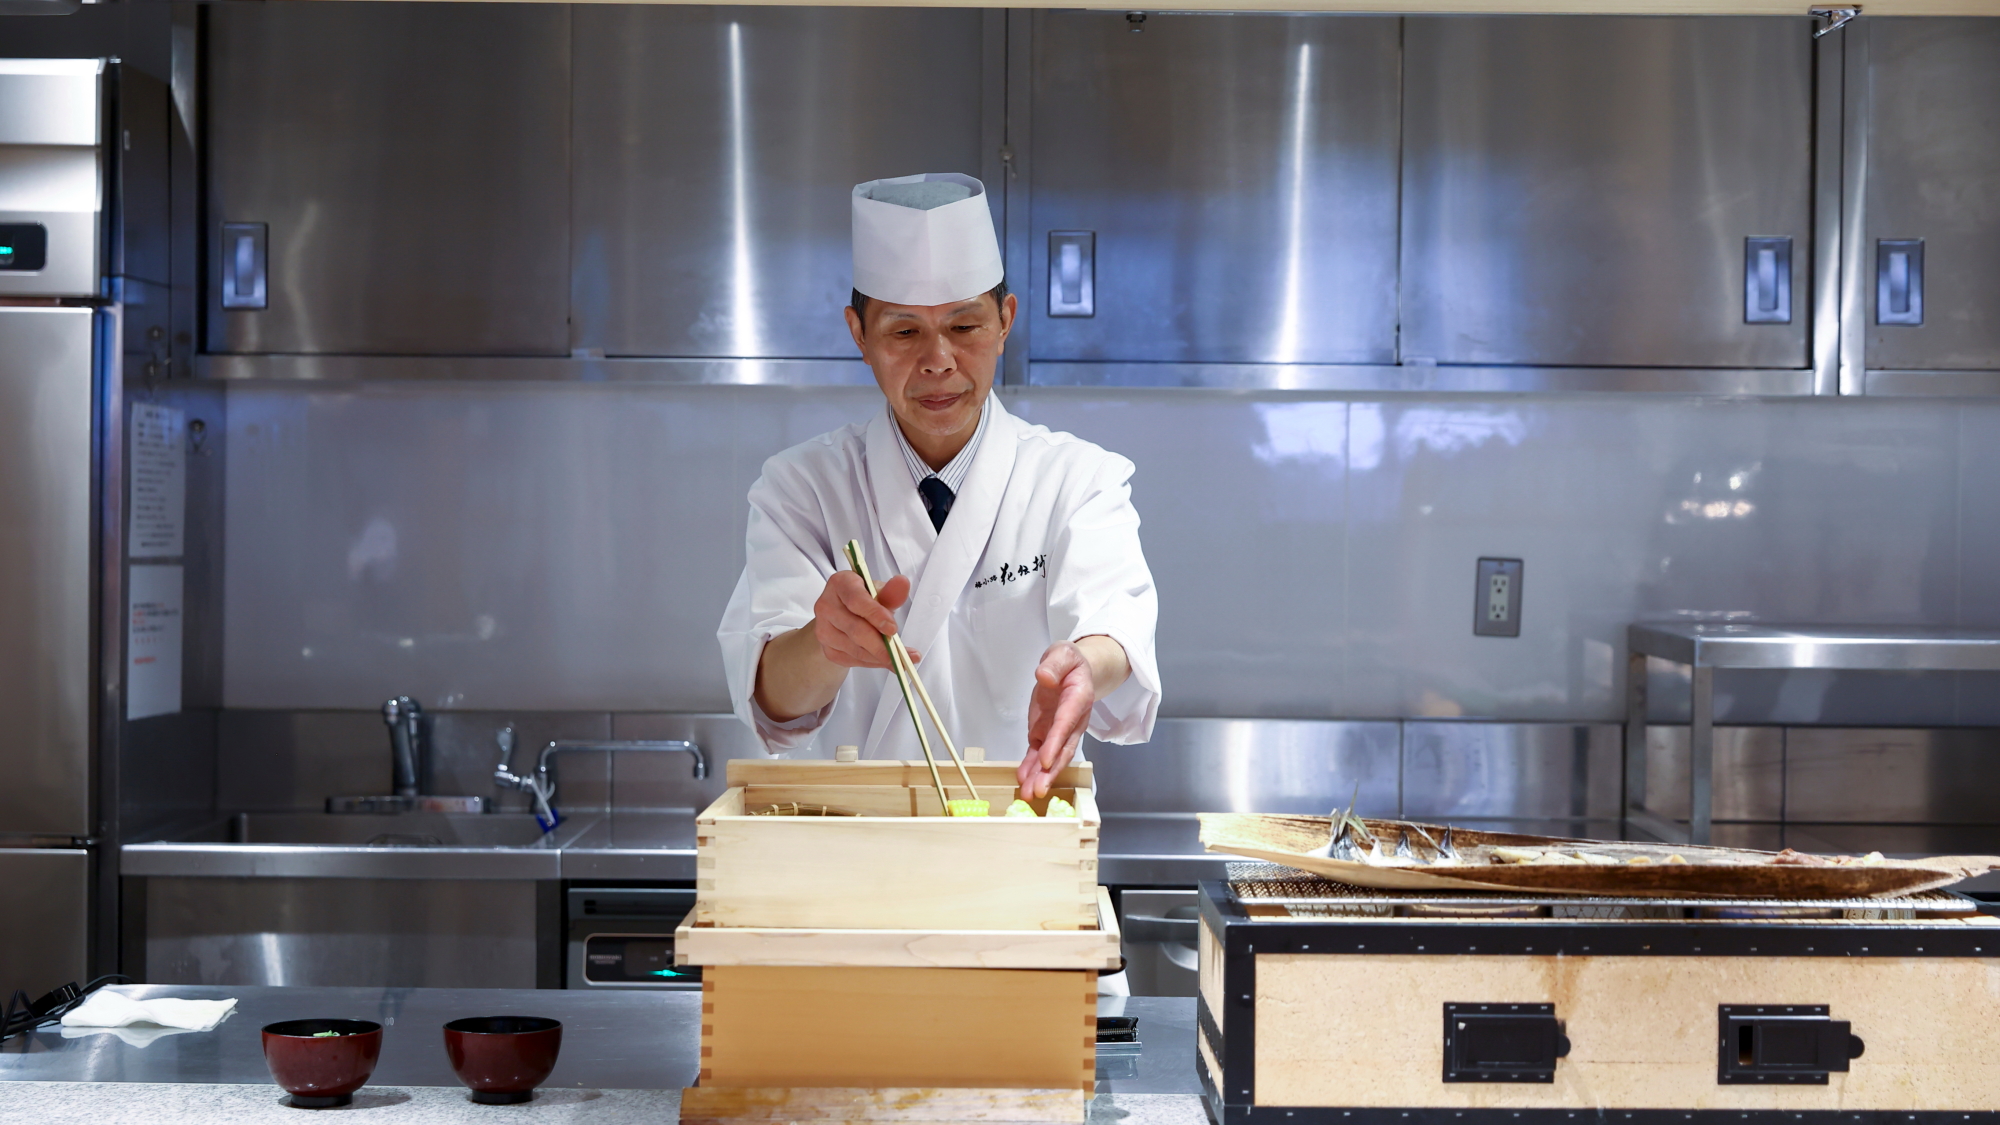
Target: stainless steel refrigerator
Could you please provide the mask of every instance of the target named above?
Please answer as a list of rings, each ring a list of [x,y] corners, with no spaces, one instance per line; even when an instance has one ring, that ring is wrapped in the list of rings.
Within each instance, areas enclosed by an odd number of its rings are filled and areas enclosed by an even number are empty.
[[[91,897],[95,670],[93,480],[100,429],[95,422],[116,356],[116,311],[103,287],[105,230],[104,65],[98,60],[0,60],[0,990],[24,989],[32,998],[87,972]]]

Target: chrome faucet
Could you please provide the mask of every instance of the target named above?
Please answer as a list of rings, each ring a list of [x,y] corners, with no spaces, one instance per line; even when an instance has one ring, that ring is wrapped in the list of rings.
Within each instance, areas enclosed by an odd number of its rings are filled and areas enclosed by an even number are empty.
[[[482,796],[450,796],[424,793],[429,785],[428,742],[423,724],[423,709],[410,696],[399,696],[382,704],[382,716],[389,730],[392,753],[394,795],[328,796],[324,806],[328,814],[396,814],[418,812],[455,814],[488,812],[489,798]]]
[[[395,795],[401,797],[414,797],[420,795],[426,755],[422,727],[422,708],[410,697],[405,695],[388,700],[382,706],[382,715],[390,731]]]
[[[510,765],[515,743],[514,729],[510,723],[496,735],[501,757],[493,776],[496,783],[532,794],[537,805],[537,818],[543,823],[545,831],[552,829],[561,818],[552,805],[556,787],[550,768],[550,759],[556,754],[564,752],[676,752],[689,754],[692,759],[692,778],[699,780],[708,777],[708,763],[705,753],[694,742],[678,740],[551,740],[540,751],[534,771],[525,776],[514,773]]]

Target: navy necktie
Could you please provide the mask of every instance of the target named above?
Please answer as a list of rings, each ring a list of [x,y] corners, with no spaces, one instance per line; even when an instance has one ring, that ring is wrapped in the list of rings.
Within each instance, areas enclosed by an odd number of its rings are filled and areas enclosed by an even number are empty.
[[[935,529],[941,530],[955,499],[954,491],[938,477],[933,475],[927,477],[918,484],[918,490]]]

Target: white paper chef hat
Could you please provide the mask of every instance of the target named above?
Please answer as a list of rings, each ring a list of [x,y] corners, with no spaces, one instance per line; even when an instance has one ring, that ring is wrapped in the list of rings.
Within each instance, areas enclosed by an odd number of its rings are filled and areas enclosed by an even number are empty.
[[[973,177],[955,173],[928,173],[870,181],[856,186],[852,193],[853,257],[854,288],[865,296],[895,304],[936,305],[965,300],[995,288],[1005,273],[983,184]]]

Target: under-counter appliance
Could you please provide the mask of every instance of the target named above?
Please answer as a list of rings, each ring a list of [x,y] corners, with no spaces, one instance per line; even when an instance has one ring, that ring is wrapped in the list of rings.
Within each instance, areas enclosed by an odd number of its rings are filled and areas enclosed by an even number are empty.
[[[117,71],[100,60],[0,60],[0,733],[0,996],[20,988],[32,998],[87,974],[93,847],[93,755],[95,721],[97,558],[94,491],[103,404],[116,354],[118,311],[105,292],[106,197],[105,90]]]
[[[1125,972],[1131,996],[1197,996],[1197,933],[1199,926],[1199,894],[1196,889],[1124,889],[1117,894]]]
[[[674,932],[695,905],[696,891],[691,888],[636,888],[580,887],[569,889],[566,896],[567,943],[564,987],[572,989],[646,989],[693,990],[701,988],[701,968],[674,965]]]

